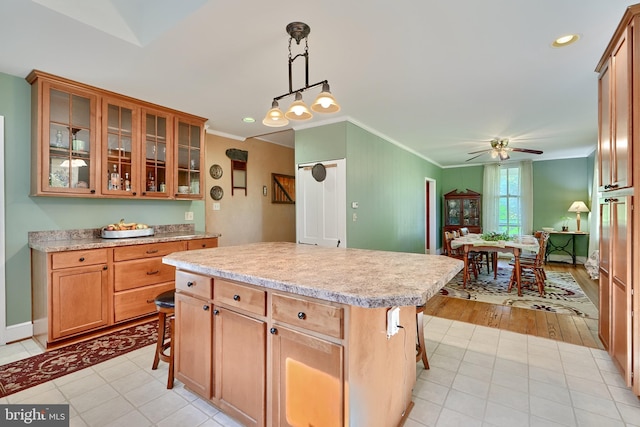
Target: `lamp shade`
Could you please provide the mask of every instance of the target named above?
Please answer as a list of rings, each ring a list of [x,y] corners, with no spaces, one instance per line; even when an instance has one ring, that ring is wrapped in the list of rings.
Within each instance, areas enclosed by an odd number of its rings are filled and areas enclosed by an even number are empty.
[[[292,120],[307,120],[312,118],[312,114],[309,110],[307,106],[302,99],[302,96],[300,92],[296,92],[295,101],[291,105],[285,114],[285,118]]]
[[[582,201],[574,201],[571,205],[568,210],[568,212],[589,212],[589,210],[585,203]]]
[[[340,107],[331,93],[328,83],[323,83],[322,90],[315,100],[311,107],[313,111],[321,113],[334,113],[339,111]]]
[[[285,116],[283,112],[279,108],[278,101],[272,101],[272,107],[267,113],[263,120],[263,124],[267,126],[274,127],[280,127],[285,126],[290,122]]]

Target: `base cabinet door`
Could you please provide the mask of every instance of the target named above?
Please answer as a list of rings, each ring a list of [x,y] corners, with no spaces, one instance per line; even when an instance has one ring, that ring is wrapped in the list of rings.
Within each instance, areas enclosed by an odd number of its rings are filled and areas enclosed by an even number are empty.
[[[99,327],[109,325],[109,294],[106,265],[92,265],[94,266],[81,267],[57,270],[52,273],[51,312],[51,336],[55,339],[75,334]]]
[[[221,307],[215,307],[215,363],[216,389],[214,402],[226,412],[246,426],[265,426],[266,411],[266,323],[261,320],[252,318]]]
[[[213,380],[212,369],[212,355],[213,321],[212,306],[210,302],[180,293],[175,293],[175,312],[176,316],[175,329],[176,340],[174,349],[176,349],[175,360],[175,377],[196,393],[208,399],[212,398],[212,384]]]
[[[333,343],[280,326],[271,329],[273,362],[272,368],[273,376],[272,385],[273,425],[290,427],[301,426],[332,426],[339,427],[344,425],[343,360],[343,347]]]

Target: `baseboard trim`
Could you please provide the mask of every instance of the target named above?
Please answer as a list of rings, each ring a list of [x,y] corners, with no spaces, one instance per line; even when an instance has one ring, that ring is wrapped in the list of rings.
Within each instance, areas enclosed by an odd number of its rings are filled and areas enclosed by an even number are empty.
[[[33,326],[31,322],[25,322],[20,324],[8,326],[6,327],[5,332],[6,343],[8,344],[13,342],[20,341],[26,339],[31,338],[33,334]]]

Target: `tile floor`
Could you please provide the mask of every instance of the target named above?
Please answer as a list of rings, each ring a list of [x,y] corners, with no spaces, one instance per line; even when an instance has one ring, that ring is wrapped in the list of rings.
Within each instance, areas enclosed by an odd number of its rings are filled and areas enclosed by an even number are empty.
[[[439,318],[425,316],[427,344],[431,369],[425,371],[418,362],[417,382],[414,392],[415,405],[405,427],[443,426],[640,426],[640,401],[625,386],[606,352],[556,341]],[[70,403],[71,426],[172,426],[189,427],[193,426],[236,427],[236,423],[188,391],[177,381],[173,390],[166,390],[166,364],[162,363],[157,371],[150,370],[154,347],[149,346],[78,372],[0,399],[0,403]],[[35,343],[27,341],[0,348],[0,364],[39,352]]]

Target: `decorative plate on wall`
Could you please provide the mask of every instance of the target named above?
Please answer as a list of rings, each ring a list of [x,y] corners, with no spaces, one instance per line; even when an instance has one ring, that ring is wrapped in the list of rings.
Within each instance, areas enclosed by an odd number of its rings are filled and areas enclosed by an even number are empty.
[[[223,189],[219,186],[213,186],[210,191],[210,195],[213,200],[220,200],[223,196]]]
[[[209,171],[212,178],[217,179],[221,178],[223,174],[223,171],[221,166],[217,164],[215,164],[211,166]]]

